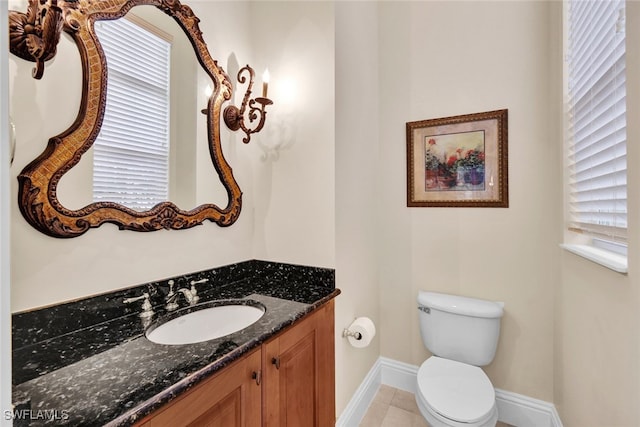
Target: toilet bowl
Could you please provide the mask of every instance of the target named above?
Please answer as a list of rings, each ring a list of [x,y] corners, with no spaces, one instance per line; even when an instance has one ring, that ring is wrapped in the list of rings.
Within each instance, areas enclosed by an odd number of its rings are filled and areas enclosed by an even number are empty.
[[[503,315],[504,304],[496,302],[465,297],[431,292],[420,291],[418,295],[418,305],[421,335],[425,346],[433,355],[423,362],[418,371],[416,389],[416,402],[421,413],[431,427],[495,427],[498,418],[494,387],[480,366],[486,366],[494,359],[500,331],[500,321]]]
[[[484,372],[478,367],[455,361],[432,356],[423,363],[418,371],[416,397],[419,410],[431,427],[492,427],[496,425],[498,414],[495,401],[495,391],[490,381]]]

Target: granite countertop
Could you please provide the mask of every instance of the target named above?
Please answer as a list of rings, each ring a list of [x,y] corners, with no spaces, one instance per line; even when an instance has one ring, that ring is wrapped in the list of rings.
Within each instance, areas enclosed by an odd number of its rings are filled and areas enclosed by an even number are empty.
[[[172,278],[55,306],[13,315],[13,381],[14,425],[101,425],[120,426],[131,425],[262,343],[279,331],[339,294],[335,286],[335,270],[253,260]],[[266,308],[264,316],[247,328],[227,336],[200,343],[172,346],[152,343],[143,334],[149,326],[171,315],[165,308],[165,300],[169,290],[168,280],[175,280],[174,289],[189,287],[191,280],[208,279],[207,283],[196,285],[199,297],[198,305],[206,305],[212,301],[232,299],[258,302]],[[138,296],[148,291],[155,313],[151,319],[140,318],[141,301],[124,305],[123,299]],[[190,306],[179,294],[180,309]]]

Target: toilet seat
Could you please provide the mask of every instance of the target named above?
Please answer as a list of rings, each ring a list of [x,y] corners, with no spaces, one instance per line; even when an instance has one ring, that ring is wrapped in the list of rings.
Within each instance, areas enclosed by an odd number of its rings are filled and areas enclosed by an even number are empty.
[[[494,388],[485,373],[478,367],[455,361],[433,356],[424,362],[418,370],[417,383],[417,390],[419,400],[433,416],[450,425],[491,425],[491,419],[497,416]]]

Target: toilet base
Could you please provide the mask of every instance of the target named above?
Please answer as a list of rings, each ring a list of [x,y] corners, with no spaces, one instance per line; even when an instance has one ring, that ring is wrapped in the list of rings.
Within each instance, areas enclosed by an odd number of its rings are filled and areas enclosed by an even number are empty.
[[[431,411],[418,391],[415,395],[417,405],[420,412],[427,422],[430,427],[495,427],[498,420],[498,414],[497,407],[494,405],[490,415],[487,419],[476,424],[464,423],[460,423],[450,419],[448,419],[438,414]]]

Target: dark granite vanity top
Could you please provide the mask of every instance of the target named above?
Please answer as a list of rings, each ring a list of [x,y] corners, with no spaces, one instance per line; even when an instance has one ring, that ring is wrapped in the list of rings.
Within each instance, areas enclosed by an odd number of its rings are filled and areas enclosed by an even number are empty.
[[[114,425],[130,425],[259,345],[282,329],[337,295],[334,270],[254,260],[172,278],[85,299],[13,315],[13,375],[14,425]],[[257,301],[266,308],[264,316],[248,328],[224,337],[200,343],[170,346],[152,343],[143,335],[148,326],[170,315],[165,308],[170,279],[175,281],[174,290],[190,287],[190,281],[208,279],[206,283],[196,285],[200,305],[214,300],[241,299]],[[140,296],[144,292],[149,292],[155,315],[148,319],[140,318],[142,301],[124,304],[123,299]],[[178,295],[180,309],[189,305],[182,296]]]

